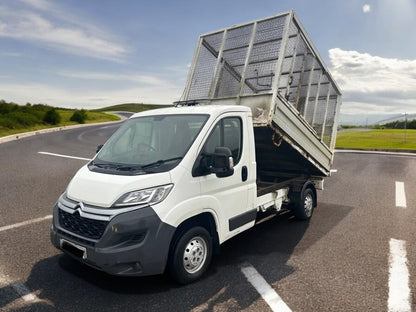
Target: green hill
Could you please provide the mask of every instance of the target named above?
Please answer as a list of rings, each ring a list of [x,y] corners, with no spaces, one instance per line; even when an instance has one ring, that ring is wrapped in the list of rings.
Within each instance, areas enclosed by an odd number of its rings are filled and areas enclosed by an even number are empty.
[[[23,132],[32,131],[48,128],[72,125],[78,123],[73,117],[74,113],[84,112],[84,120],[80,123],[93,123],[119,120],[119,117],[105,113],[111,111],[125,111],[134,113],[154,109],[168,107],[172,105],[157,105],[138,103],[128,103],[91,110],[78,110],[61,108],[57,108],[42,104],[33,104],[27,103],[25,106],[14,103],[8,103],[0,99],[0,137]]]
[[[24,106],[13,103],[8,103],[3,100],[0,100],[0,137],[1,137],[24,132],[33,131],[54,127],[59,127],[73,125],[80,123],[94,123],[120,120],[120,118],[114,115],[99,111],[78,110],[61,108],[57,108],[42,104],[33,104],[28,103]],[[80,116],[83,118],[74,118],[74,116]]]
[[[107,107],[93,110],[94,111],[100,112],[113,111],[125,111],[137,113],[138,112],[154,109],[161,108],[165,108],[173,105],[162,105],[135,103],[124,103],[126,104],[121,104]]]

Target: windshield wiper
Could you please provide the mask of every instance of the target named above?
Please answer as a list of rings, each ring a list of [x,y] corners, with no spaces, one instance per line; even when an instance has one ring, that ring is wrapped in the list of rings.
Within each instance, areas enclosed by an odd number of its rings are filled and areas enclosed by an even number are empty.
[[[94,166],[99,168],[106,169],[111,170],[109,169],[124,171],[132,171],[141,169],[143,167],[140,165],[132,165],[124,164],[104,163],[99,163],[92,161],[90,164]]]
[[[140,165],[119,165],[114,169],[121,171],[134,171],[142,169],[142,166]]]
[[[137,171],[153,167],[157,167],[163,164],[174,161],[179,160],[180,160],[184,157],[175,157],[170,159],[160,160],[144,165],[115,164],[111,163],[105,163],[95,162],[93,161],[89,164],[96,167],[108,170],[127,171]]]
[[[89,165],[91,165],[99,168],[108,169],[114,169],[118,166],[117,165],[109,163],[103,163],[92,161],[91,161]]]
[[[168,162],[177,161],[175,160],[180,160],[184,157],[174,157],[176,158],[172,158],[163,160],[159,160],[155,162],[151,163],[141,166],[142,169],[150,168],[151,167],[155,167],[159,166]]]

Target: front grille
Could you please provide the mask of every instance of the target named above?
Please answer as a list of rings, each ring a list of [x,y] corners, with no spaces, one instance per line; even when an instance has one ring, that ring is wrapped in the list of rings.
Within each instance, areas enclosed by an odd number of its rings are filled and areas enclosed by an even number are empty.
[[[64,237],[75,242],[77,242],[85,246],[95,247],[95,243],[92,241],[78,237],[79,236],[72,235],[67,232],[63,231],[59,229],[58,228],[58,233]]]
[[[93,239],[97,240],[101,238],[109,222],[108,221],[104,221],[89,219],[81,217],[78,211],[72,214],[59,209],[59,222],[62,227],[67,230],[71,232],[86,238]]]

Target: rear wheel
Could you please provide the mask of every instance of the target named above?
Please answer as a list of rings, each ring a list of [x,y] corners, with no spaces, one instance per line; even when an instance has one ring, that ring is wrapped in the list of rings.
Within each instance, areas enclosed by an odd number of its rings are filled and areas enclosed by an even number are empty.
[[[169,268],[170,274],[175,281],[182,284],[186,284],[194,281],[201,277],[208,267],[211,261],[212,255],[212,239],[208,231],[203,227],[198,226],[189,229],[178,236],[172,247],[169,258]]]
[[[303,220],[306,220],[311,218],[315,204],[315,196],[313,190],[310,188],[306,188],[300,193],[294,206],[294,211],[296,218]]]

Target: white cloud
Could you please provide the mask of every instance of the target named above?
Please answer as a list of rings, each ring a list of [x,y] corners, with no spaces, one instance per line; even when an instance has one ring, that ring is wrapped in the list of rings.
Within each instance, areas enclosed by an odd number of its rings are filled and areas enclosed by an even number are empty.
[[[46,0],[19,0],[22,2],[34,7],[38,9],[45,10],[49,10],[52,8],[52,4],[50,1]]]
[[[87,23],[83,24],[79,22],[68,26],[68,17],[62,18],[66,15],[54,14],[54,18],[46,17],[38,13],[32,11],[11,9],[4,6],[0,8],[0,37],[7,37],[23,41],[27,41],[56,50],[72,54],[117,61],[122,61],[127,49],[122,45],[116,42],[112,36]],[[25,2],[30,2],[35,7],[52,12],[57,13],[56,9],[51,9],[48,2],[40,0],[25,0]]]
[[[371,10],[371,8],[369,4],[365,4],[362,8],[363,12],[365,13],[369,13]]]
[[[343,91],[343,106],[342,108],[344,113],[385,113],[416,112],[416,60],[405,60],[373,56],[367,53],[360,53],[356,51],[345,51],[338,48],[329,50],[329,55],[332,66],[331,72],[337,82]]]
[[[131,73],[120,73],[94,72],[70,71],[61,71],[57,73],[57,74],[63,77],[78,79],[87,80],[115,81],[119,82],[126,81],[133,82],[141,84],[150,85],[156,86],[161,88],[170,87],[174,86],[171,81],[165,80],[158,77],[154,75],[146,74],[148,75],[142,75]]]
[[[58,107],[77,108],[94,109],[117,104],[126,103],[170,104],[179,99],[182,92],[182,87],[172,85],[164,87],[162,93],[160,86],[143,86],[128,88],[119,88],[111,90],[104,90],[100,89],[92,90],[78,90],[74,91],[66,88],[54,87],[43,84],[27,83],[17,84],[0,83],[0,93],[5,101],[11,101],[19,104],[32,103],[40,103]]]

